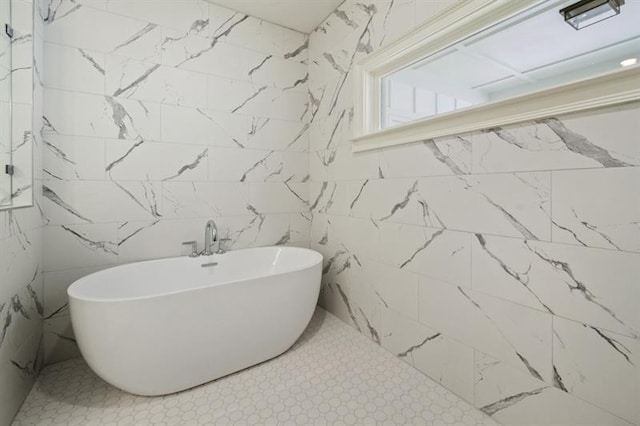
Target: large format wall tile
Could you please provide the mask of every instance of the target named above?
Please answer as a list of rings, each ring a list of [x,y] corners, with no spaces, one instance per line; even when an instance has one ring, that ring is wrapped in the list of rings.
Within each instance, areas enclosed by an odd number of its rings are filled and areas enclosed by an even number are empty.
[[[420,302],[419,321],[443,333],[495,357],[541,380],[550,381],[552,377],[551,366],[551,315],[453,285],[439,282],[429,278],[422,278],[420,284]]]
[[[12,128],[10,133],[1,132],[13,141],[13,163],[19,166],[24,164],[23,173],[14,174],[14,190],[17,195],[14,201],[21,205],[23,201],[30,206],[17,209],[0,211],[0,424],[10,424],[15,414],[31,389],[43,364],[43,320],[44,310],[43,275],[42,194],[42,141],[39,134],[42,112],[42,85],[40,79],[43,64],[42,33],[42,21],[39,17],[39,2],[12,0],[10,5],[15,36],[12,46],[12,104],[5,103],[12,111]],[[3,84],[1,97],[6,101],[7,86]]]
[[[43,180],[103,180],[105,176],[105,144],[104,139],[98,138],[71,136],[64,136],[53,134],[46,134],[43,139]]]
[[[45,230],[48,314],[44,346],[50,362],[78,354],[63,299],[71,282],[89,271],[130,262],[189,254],[180,242],[197,239],[201,249],[206,220],[215,219],[226,248],[240,248],[268,245],[308,245],[312,219],[309,213],[309,153],[307,36],[201,0],[163,1],[155,7],[135,1],[65,0],[50,3],[43,13],[47,47],[45,80],[46,90],[43,121],[45,182],[42,209],[48,224]]]
[[[156,24],[146,22],[136,19],[110,13],[83,5],[78,5],[71,1],[49,2],[49,9],[45,11],[45,41],[106,53],[112,53],[137,59],[159,61],[160,57],[161,28]]]
[[[640,273],[640,258],[638,254],[586,248],[561,244],[547,243],[489,236],[478,234],[473,237],[473,266],[472,271],[473,289],[537,309],[637,338],[640,334],[640,312],[637,303],[640,296],[638,284]]]
[[[554,317],[554,340],[553,349],[554,387],[587,400],[595,405],[629,421],[636,424],[640,423],[640,413],[637,408],[637,402],[640,398],[640,369],[640,344],[638,340],[618,335],[589,325]]]
[[[55,134],[81,136],[106,137],[133,140],[149,139],[160,140],[160,109],[158,104],[147,103],[108,96],[101,96],[82,93],[47,89],[44,100],[44,115],[45,123],[44,134]]]
[[[416,272],[446,282],[464,287],[470,287],[471,281],[471,259],[470,234],[440,229],[406,225],[380,224],[380,259],[382,263],[389,264],[401,269]]]
[[[46,71],[43,75],[44,84],[49,88],[97,94],[100,95],[105,93],[105,55],[99,52],[52,43],[45,43],[44,54],[44,66]],[[82,78],[78,78],[78,74],[82,75]]]
[[[503,424],[528,426],[533,425],[562,425],[627,426],[632,424],[624,420],[555,387],[525,374],[494,358],[476,350],[474,359],[475,365],[475,378],[474,385],[475,403],[478,408]]]
[[[401,315],[391,309],[385,309],[382,320],[382,346],[388,350],[464,398],[468,400],[473,400],[474,385],[473,387],[474,353],[472,348],[463,345],[447,337],[435,330]]]
[[[434,139],[407,145],[385,148],[380,151],[380,171],[385,178],[423,176],[454,175],[461,175],[470,173],[472,156],[471,142],[461,137]]]
[[[476,175],[465,177],[433,177],[420,179],[419,193],[420,201],[425,211],[425,225],[474,232],[483,232],[491,234],[550,241],[550,173],[530,173]]]
[[[576,386],[567,393],[554,386],[553,368],[559,350],[552,336],[552,322],[572,320],[620,338],[625,345],[637,341],[640,306],[637,263],[638,181],[636,170],[640,162],[638,103],[528,122],[359,153],[351,152],[350,140],[354,131],[355,64],[366,56],[429,19],[454,2],[407,0],[388,2],[346,0],[309,38],[309,164],[311,224],[309,243],[326,257],[321,304],[370,338],[485,410],[489,415],[508,424],[628,424],[614,405],[604,406],[595,385]],[[601,363],[600,372],[618,377],[613,367]],[[580,351],[587,358],[596,342],[588,341]],[[415,358],[422,348],[411,349],[424,342],[426,357]],[[419,275],[417,319],[414,286]],[[617,383],[613,376],[606,386],[600,381],[601,391]],[[485,369],[481,356],[487,358],[495,368]],[[468,389],[476,376],[474,393]],[[571,377],[571,362],[564,366]]]
[[[187,108],[171,105],[161,105],[161,140],[167,142],[197,144],[221,147],[246,147],[249,131],[249,118],[245,116],[198,108]]]
[[[625,167],[594,170],[553,171],[553,241],[619,250],[640,252],[640,184],[640,167]]]
[[[514,125],[502,128],[490,129],[470,138],[474,145],[473,166],[474,173],[487,172],[550,170],[585,168],[620,167],[640,164],[640,150],[631,135],[638,134],[637,109],[632,106],[624,106],[601,113],[598,121],[606,124],[594,125],[590,113],[575,114],[559,120],[555,118],[545,119],[523,125]],[[603,129],[607,129],[606,136]]]
[[[207,75],[147,62],[136,61],[125,57],[107,56],[105,70],[105,91],[108,95],[118,98],[125,98],[200,108],[205,108],[207,103],[206,92],[201,89],[206,86]]]

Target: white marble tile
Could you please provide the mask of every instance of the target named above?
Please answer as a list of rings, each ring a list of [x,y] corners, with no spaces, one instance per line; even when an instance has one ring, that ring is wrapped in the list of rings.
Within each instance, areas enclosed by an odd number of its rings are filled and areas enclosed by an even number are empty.
[[[105,91],[105,54],[75,47],[71,47],[52,43],[45,43],[44,50],[44,67],[47,71],[43,74],[44,84],[49,88],[83,92],[104,95]]]
[[[312,181],[310,184],[310,207],[313,212],[333,214],[345,216],[350,215],[350,207],[353,197],[350,190],[351,184],[348,182],[316,182]],[[362,185],[364,181],[359,182]]]
[[[116,14],[138,19],[165,27],[174,28],[186,32],[200,25],[205,25],[209,16],[208,4],[204,1],[196,0],[182,0],[178,1],[166,0],[156,2],[153,7],[149,7],[148,3],[144,1],[116,0],[108,0],[108,11]]]
[[[273,182],[261,183],[255,183],[249,184],[249,203],[253,209],[262,214],[269,213],[302,212],[306,211],[308,207],[308,184],[302,183]]]
[[[120,263],[166,257],[185,256],[190,254],[190,248],[179,244],[156,248],[149,250],[141,250],[141,248],[156,241],[160,238],[166,238],[161,234],[175,235],[172,240],[181,241],[188,239],[198,241],[199,249],[202,249],[203,243],[201,238],[205,223],[210,217],[205,218],[164,220],[157,222],[132,222],[122,227],[121,236],[121,243],[122,249],[120,259]],[[221,237],[221,247],[226,250],[231,250],[262,246],[285,245],[291,243],[291,214],[264,214],[249,210],[247,214],[231,216],[216,216],[215,220]]]
[[[335,160],[336,151],[311,151],[309,161],[309,172],[311,180],[320,182],[328,180],[328,164]]]
[[[296,86],[295,90],[293,89],[286,90],[276,89],[275,93],[278,98],[276,101],[280,104],[280,117],[276,117],[284,120],[297,121],[307,123],[309,120],[307,112],[308,112],[308,103],[309,101],[308,92],[300,90]]]
[[[359,306],[372,305],[368,310],[375,318],[376,322],[380,322],[381,309],[392,309],[409,318],[417,320],[418,314],[418,297],[419,275],[379,263],[374,260],[364,257],[360,257],[339,249],[330,259],[331,268],[326,272],[333,272],[339,275],[343,272],[347,273],[348,293],[351,301]],[[376,334],[378,343],[380,336],[380,325],[376,324]]]
[[[133,220],[152,220],[162,215],[160,206],[161,198],[161,185],[157,182],[127,182],[105,181],[49,181],[43,187],[44,200],[43,205],[44,214],[50,225],[67,225],[111,222]]]
[[[496,359],[476,350],[475,355],[475,403],[478,408],[502,424],[527,426],[534,425],[574,425],[615,426],[620,425],[629,426],[629,423],[580,399],[519,371]]]
[[[637,302],[640,296],[637,281],[640,271],[639,254],[587,248],[560,244],[546,243],[488,236],[476,235],[473,239],[473,289],[537,309],[631,336],[640,336],[640,312]]]
[[[167,219],[180,218],[214,217],[246,214],[249,201],[249,185],[241,183],[182,182],[162,182],[162,217]]]
[[[266,86],[257,87],[248,82],[243,81],[226,79],[219,77],[210,76],[208,79],[207,90],[207,104],[208,108],[226,112],[253,115],[254,111],[260,116],[265,116],[269,118],[280,118],[280,105],[276,101],[274,94],[276,89],[270,89]],[[260,108],[264,108],[263,112]]]
[[[83,277],[103,269],[110,266],[101,266],[97,267],[74,269],[70,269],[59,271],[53,271],[44,273],[44,316],[46,320],[54,317],[69,315],[67,289],[72,283]]]
[[[379,258],[378,248],[379,242],[379,231],[378,226],[372,220],[338,216],[334,216],[329,219],[328,237],[329,242],[333,247],[340,248],[353,255],[359,259],[364,258],[375,260]]]
[[[249,58],[261,54],[222,41],[213,43],[211,37],[204,37],[190,32],[186,34],[171,30],[163,29],[162,58],[162,63],[180,69],[189,70],[235,80],[249,81],[249,73],[250,69]]]
[[[12,359],[15,364],[8,360],[2,363],[2,367],[0,370],[0,408],[0,421],[4,424],[10,424],[14,416],[29,393],[36,379],[36,370],[40,370],[42,357],[39,336],[33,336],[26,339],[21,348],[13,354]]]
[[[383,264],[379,264],[375,271],[377,272],[375,282],[378,295],[385,306],[414,320],[418,320],[418,296],[420,279],[418,274],[412,273]]]
[[[125,98],[185,106],[197,108],[205,108],[207,101],[206,89],[207,77],[202,74],[148,62],[143,62],[119,56],[110,55],[106,57],[105,74],[105,91],[108,95],[118,98]]]
[[[552,176],[553,230],[553,241],[619,250],[640,252],[640,194],[640,167],[625,167],[594,170],[555,171]]]
[[[602,112],[589,112],[560,119],[554,118],[546,119],[523,125],[514,125],[490,130],[471,138],[474,149],[473,154],[473,173],[486,172],[540,170],[552,170],[576,168],[616,167],[640,164],[640,150],[627,135],[640,131],[633,117],[637,116],[637,106],[602,110]]]
[[[369,30],[372,34],[370,42],[372,46],[379,47],[385,46],[395,41],[406,34],[408,30],[414,26],[416,22],[415,4],[417,0],[401,0],[390,2],[380,2],[374,3],[378,8],[377,12],[374,16]]]
[[[564,116],[560,119],[564,125],[573,132],[582,136],[594,145],[609,153],[610,157],[608,164],[599,163],[608,167],[615,165],[615,160],[631,165],[640,165],[640,147],[635,141],[634,135],[640,133],[640,123],[636,118],[639,112],[640,105],[636,103],[630,103],[596,110],[574,113]],[[601,150],[595,149],[595,151],[605,155]]]
[[[550,173],[516,173],[508,174],[475,175],[466,177],[433,177],[419,179],[419,198],[422,205],[425,225],[459,230],[550,241],[551,237],[550,204]]]
[[[350,146],[345,145],[319,153],[322,162],[327,168],[328,180],[343,180],[370,179],[379,178],[379,162],[378,153],[374,151],[369,151],[361,153],[353,153]]]
[[[306,92],[309,75],[307,64],[294,60],[288,60],[272,55],[266,55],[255,52],[248,54],[248,77],[250,81],[257,85],[267,85],[279,88],[285,90],[294,90]]]
[[[44,244],[44,272],[69,269],[105,265],[111,265],[117,262],[119,249],[117,240],[118,224],[111,224],[98,224],[47,226],[43,227],[43,236],[45,241],[55,241],[55,244]]]
[[[376,221],[399,223],[418,224],[418,204],[417,199],[418,183],[416,179],[373,179],[360,182],[348,183],[349,201],[349,213],[355,217],[372,219]]]
[[[47,134],[53,133],[78,136],[107,137],[132,140],[141,139],[160,140],[160,106],[152,103],[144,103],[140,101],[48,89],[45,90],[44,109],[45,128],[42,133]]]
[[[310,239],[311,221],[310,215],[306,212],[301,212],[299,213],[294,213],[290,215],[290,231],[289,240],[286,244],[292,244],[296,245],[300,243],[305,243],[304,247],[308,248],[308,244]]]
[[[285,29],[284,34],[284,41],[283,39],[285,53],[283,57],[286,59],[295,60],[302,62],[306,62],[308,58],[309,42],[309,36],[305,34],[296,31]]]
[[[187,219],[159,220],[140,222],[129,222],[119,226],[117,230],[118,252],[118,260],[120,264],[138,261],[179,256],[189,254],[189,248],[182,245],[181,242],[198,240],[201,249],[204,242],[200,240],[204,232],[205,225],[208,218],[189,218]],[[158,245],[158,240],[166,242]]]
[[[43,139],[43,179],[48,180],[100,180],[105,178],[105,147],[104,140],[100,138],[64,136],[53,134],[46,134]]]
[[[473,369],[474,353],[472,349],[450,339],[433,329],[412,320],[389,309],[384,309],[382,320],[382,346],[389,351],[441,384],[468,401],[473,401]]]
[[[8,226],[11,235],[4,239],[0,240],[0,271],[2,271],[3,286],[2,287],[2,301],[6,300],[23,291],[25,286],[34,281],[38,278],[38,274],[42,269],[42,247],[43,241],[39,226],[36,228],[28,229],[27,220],[21,221],[12,216],[9,220]]]
[[[553,324],[554,332],[553,353],[554,385],[561,390],[589,401],[595,405],[637,425],[640,421],[637,403],[640,398],[640,385],[638,364],[640,366],[640,341],[618,335],[593,327],[576,322],[554,317]]]
[[[106,140],[106,170],[109,177],[117,181],[138,180],[165,181],[169,180],[178,181],[206,181],[208,177],[208,148],[200,146],[140,141],[136,142],[129,142],[114,140]]]
[[[391,147],[380,150],[380,167],[382,175],[386,178],[424,176],[455,175],[468,174],[471,170],[471,143],[462,137],[453,137],[426,141],[405,145]]]
[[[44,353],[45,360],[49,363],[53,363],[72,358],[80,357],[80,352],[75,339],[69,316],[66,315],[46,320],[44,324],[44,333],[43,337]]]
[[[282,56],[286,53],[284,47],[284,33],[290,30],[277,25],[248,16],[233,29],[226,38],[228,42],[252,49],[263,53]]]
[[[161,127],[161,140],[165,142],[189,143],[223,147],[242,147],[247,146],[248,120],[246,116],[199,108],[187,108],[171,105],[161,105],[162,118]]]
[[[329,116],[321,120],[315,120],[315,118],[324,114],[324,102],[328,102],[326,96],[326,87],[322,99],[317,99],[311,96],[307,99],[309,103],[304,116],[311,122],[313,118],[312,135],[312,144],[311,146],[313,150],[327,149],[350,145],[349,140],[353,133],[352,125],[353,121],[353,107],[349,107],[337,110],[335,107],[331,113],[327,113]],[[363,155],[364,153],[356,155]]]
[[[538,379],[550,382],[552,377],[551,366],[551,315],[453,285],[422,277],[420,284],[420,305],[419,318],[420,322],[485,353],[489,354],[525,372]]]
[[[236,148],[210,148],[209,153],[209,160],[210,180],[215,181],[258,182],[270,181],[281,182],[302,182],[308,174],[308,155],[303,152],[286,152],[244,149]]]
[[[309,125],[297,122],[257,117],[253,117],[249,119],[249,128],[247,132],[246,148],[275,150],[284,151],[308,151],[309,145]]]
[[[159,25],[92,8],[64,1],[66,2],[51,2],[45,16],[45,37],[47,41],[105,53],[112,53],[141,60],[160,61],[160,51],[161,33]]]
[[[251,215],[233,216],[220,218],[220,223],[223,230],[221,234],[225,238],[230,238],[231,241],[226,242],[228,249],[237,249],[260,246],[266,246],[281,245],[287,243],[291,239],[290,226],[290,214],[271,214],[255,213]]]
[[[359,4],[356,2],[350,1],[342,4],[331,14],[325,20],[311,35],[312,42],[310,52],[311,57],[319,55],[332,49],[347,37],[355,33],[362,34],[369,19],[372,12],[378,12],[377,4]],[[382,2],[383,6],[388,2]]]
[[[466,233],[408,225],[380,223],[380,238],[379,249],[381,262],[388,264],[401,269],[414,272],[440,280],[467,288],[471,286],[471,235]]]

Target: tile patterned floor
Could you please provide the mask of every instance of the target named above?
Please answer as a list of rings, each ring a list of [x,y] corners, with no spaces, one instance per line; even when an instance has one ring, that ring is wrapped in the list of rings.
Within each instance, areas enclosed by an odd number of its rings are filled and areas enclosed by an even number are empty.
[[[103,382],[79,359],[58,363],[45,368],[14,422],[14,426],[35,425],[257,425],[275,424],[290,425],[322,424],[345,425],[402,424],[425,425],[496,425],[494,421],[436,383],[376,345],[324,310],[318,309],[304,334],[291,350],[276,359],[195,388],[163,397],[143,397],[127,394]]]

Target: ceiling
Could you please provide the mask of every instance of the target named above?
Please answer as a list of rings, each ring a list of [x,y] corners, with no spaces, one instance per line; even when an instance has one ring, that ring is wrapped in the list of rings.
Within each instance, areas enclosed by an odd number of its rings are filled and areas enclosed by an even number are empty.
[[[305,33],[310,33],[318,27],[344,0],[208,0],[213,3],[286,27]]]

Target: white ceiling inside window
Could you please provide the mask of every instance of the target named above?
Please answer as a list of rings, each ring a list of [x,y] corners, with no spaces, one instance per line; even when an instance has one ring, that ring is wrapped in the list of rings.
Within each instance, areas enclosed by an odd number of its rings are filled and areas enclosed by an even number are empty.
[[[266,21],[290,28],[303,33],[310,33],[318,27],[344,0],[208,0],[211,2],[261,19]]]
[[[395,73],[391,78],[414,86],[451,94],[476,103],[481,97],[486,102],[578,79],[587,77],[619,68],[622,60],[629,58],[640,58],[640,0],[629,0],[622,7],[619,15],[577,31],[565,23],[558,10],[576,0],[557,0],[544,3],[466,39],[453,46]]]

